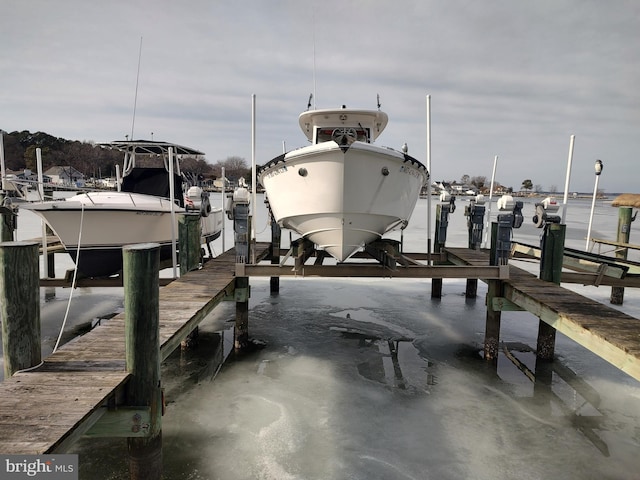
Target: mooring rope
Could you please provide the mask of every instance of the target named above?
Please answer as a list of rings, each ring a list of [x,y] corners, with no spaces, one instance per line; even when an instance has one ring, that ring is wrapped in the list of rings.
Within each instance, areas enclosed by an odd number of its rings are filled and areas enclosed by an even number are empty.
[[[71,303],[76,285],[79,261],[80,257],[80,251],[82,235],[84,214],[84,205],[85,204],[81,203],[81,215],[76,254],[76,259],[74,273],[72,281],[71,289],[67,305],[65,314],[61,328],[55,345],[52,353],[55,353],[59,346],[68,317]]]

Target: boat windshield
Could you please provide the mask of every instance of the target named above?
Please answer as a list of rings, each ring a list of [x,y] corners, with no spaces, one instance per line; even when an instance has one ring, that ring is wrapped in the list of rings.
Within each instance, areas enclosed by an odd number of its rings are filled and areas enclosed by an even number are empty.
[[[334,140],[341,144],[339,140],[345,136],[345,134],[349,136],[352,141],[357,141],[369,143],[369,128],[353,127],[348,127],[340,126],[338,127],[321,127],[317,128],[316,143],[321,143]]]

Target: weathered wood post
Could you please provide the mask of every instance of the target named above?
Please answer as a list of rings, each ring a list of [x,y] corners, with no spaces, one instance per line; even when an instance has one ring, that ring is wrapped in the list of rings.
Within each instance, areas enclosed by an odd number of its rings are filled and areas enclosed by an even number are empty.
[[[180,275],[183,275],[192,270],[196,269],[200,265],[202,260],[200,239],[201,235],[200,215],[197,213],[182,214],[178,216],[179,259],[180,269]]]
[[[494,298],[503,296],[503,284],[501,280],[488,280],[488,287],[486,303],[486,317],[484,347],[484,359],[490,362],[497,363],[499,348],[501,320],[501,310],[494,310]],[[494,266],[499,265],[499,258],[497,253],[498,235],[498,222],[491,222],[491,229],[490,258],[490,265]]]
[[[52,279],[55,278],[55,256],[54,252],[51,251],[47,253],[46,257],[48,277]],[[53,232],[50,226],[47,223],[45,230],[47,235],[53,235]]]
[[[465,214],[468,218],[467,222],[468,232],[468,249],[479,250],[482,243],[482,236],[485,210],[483,196],[480,195],[469,202],[469,205],[465,206]],[[478,278],[467,278],[465,296],[467,298],[476,298],[477,292]]]
[[[544,229],[541,243],[540,278],[542,280],[555,283],[559,285],[561,280],[566,229],[566,225],[557,223],[547,223]],[[537,342],[537,359],[542,360],[553,360],[555,348],[556,329],[540,319]]]
[[[619,214],[617,236],[617,243],[629,243],[632,218],[632,207],[619,207]],[[617,287],[615,286],[611,288],[610,303],[616,305],[622,305],[624,298],[624,287]],[[618,247],[615,252],[616,258],[627,259],[628,249]]]
[[[127,384],[126,395],[126,403],[131,406],[150,407],[150,420],[147,437],[127,437],[130,475],[131,480],[158,480],[162,478],[162,432],[161,427],[162,405],[162,394],[160,380],[159,315],[159,266],[160,252],[158,244],[141,244],[123,247],[123,272],[125,324],[126,368],[133,375]]]
[[[281,232],[281,227],[276,221],[270,209],[269,208],[271,219],[271,249],[270,256],[272,265],[278,265],[280,261]],[[279,293],[280,277],[276,276],[277,277],[270,277],[270,293],[273,295]]]
[[[201,245],[200,241],[201,237],[200,213],[188,213],[178,215],[178,230],[179,258],[180,276],[184,275],[190,271],[197,269],[202,263]],[[192,331],[181,343],[182,350],[197,346],[199,331],[197,325]]]
[[[5,204],[5,197],[9,201],[9,197],[6,197],[0,192],[0,242],[9,242],[13,241],[14,233],[16,226],[16,213],[13,207],[9,204]]]
[[[443,225],[442,214],[443,204],[436,204],[436,218],[433,250],[435,255],[439,255],[446,241],[446,219]],[[442,294],[442,286],[443,282],[441,278],[433,278],[431,281],[431,298],[441,298]],[[436,266],[439,262],[435,261],[434,263]],[[444,232],[444,239],[443,237]]]
[[[452,196],[446,193],[443,193],[440,198],[440,203],[436,205],[436,219],[434,243],[434,254],[440,255],[446,243],[446,239],[449,214],[455,212],[455,196]],[[442,294],[442,278],[432,278],[432,285],[431,298],[441,298]],[[435,261],[435,266],[441,262]]]
[[[539,324],[537,343],[535,369],[534,396],[537,396],[540,402],[539,406],[544,408],[551,414],[551,390],[553,378],[553,370],[551,366],[554,357],[556,337],[556,329],[540,319]],[[540,279],[557,284],[561,284],[566,225],[558,223],[545,223],[541,243]]]
[[[236,255],[236,272],[234,296],[236,304],[236,313],[234,333],[234,347],[237,352],[247,348],[249,344],[248,319],[250,289],[249,284],[249,278],[245,275],[244,270],[245,265],[249,262],[249,251],[251,226],[249,212],[249,191],[245,188],[237,188],[233,195],[232,216],[234,223],[234,235]]]
[[[41,337],[39,283],[39,260],[38,243],[32,242],[1,242],[0,247],[0,316],[2,324],[2,338],[5,379],[11,376],[17,371],[38,365],[41,361]]]
[[[520,228],[523,222],[522,209],[522,202],[513,200],[512,196],[506,195],[497,201],[499,212],[496,222],[491,223],[490,265],[496,266],[501,265],[507,265],[511,254],[512,234],[514,228]],[[496,366],[499,352],[501,317],[501,311],[494,309],[494,298],[504,296],[504,283],[500,280],[489,280],[488,284],[484,352],[485,360],[491,362]]]

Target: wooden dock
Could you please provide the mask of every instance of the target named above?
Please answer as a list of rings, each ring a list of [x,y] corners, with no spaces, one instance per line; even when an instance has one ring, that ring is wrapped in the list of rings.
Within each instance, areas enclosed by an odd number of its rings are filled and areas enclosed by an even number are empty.
[[[534,275],[510,264],[508,279],[504,280],[503,300],[495,299],[503,305],[496,305],[495,309],[508,310],[519,309],[528,311],[537,316],[546,323],[634,378],[640,381],[640,320],[615,309],[574,292],[554,283],[541,280]],[[445,248],[448,258],[453,263],[461,265],[486,265],[488,258],[487,252],[462,248]]]
[[[118,411],[118,400],[129,377],[125,365],[125,316],[123,312],[84,335],[73,340],[61,347],[34,370],[16,374],[0,383],[0,454],[37,454],[63,452],[82,435],[87,434],[108,411],[112,414]],[[160,352],[162,360],[166,359],[171,353],[218,304],[235,291],[236,252],[232,249],[206,263],[202,269],[192,271],[160,289],[159,311],[160,315]],[[111,415],[112,421],[120,424],[120,428],[131,426],[129,436],[135,436],[136,432],[144,433],[145,412],[122,408],[119,414]],[[259,243],[256,247],[256,257],[261,258],[268,252],[269,244]]]

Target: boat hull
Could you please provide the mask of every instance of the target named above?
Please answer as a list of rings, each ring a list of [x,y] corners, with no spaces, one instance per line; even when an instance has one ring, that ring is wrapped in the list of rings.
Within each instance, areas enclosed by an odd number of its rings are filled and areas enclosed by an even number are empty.
[[[118,273],[122,268],[122,249],[124,245],[144,243],[158,243],[161,248],[161,261],[170,259],[172,239],[178,235],[178,213],[186,213],[185,209],[174,205],[174,224],[172,229],[171,204],[169,200],[149,195],[118,192],[95,192],[75,196],[63,201],[59,201],[25,204],[20,207],[33,211],[49,225],[76,263],[78,270],[84,275],[90,277],[103,277]],[[203,240],[208,242],[220,235],[223,220],[220,208],[211,210],[208,216],[201,218]]]
[[[271,210],[278,223],[297,232],[313,242],[339,261],[344,261],[366,244],[379,238],[388,231],[406,226],[419,196],[421,188],[427,180],[426,168],[416,160],[394,150],[361,142],[356,142],[345,148],[332,141],[318,144],[292,151],[268,164],[261,170],[259,178],[267,193]]]

